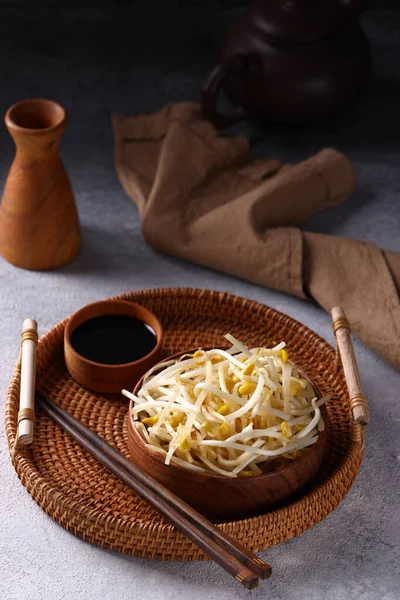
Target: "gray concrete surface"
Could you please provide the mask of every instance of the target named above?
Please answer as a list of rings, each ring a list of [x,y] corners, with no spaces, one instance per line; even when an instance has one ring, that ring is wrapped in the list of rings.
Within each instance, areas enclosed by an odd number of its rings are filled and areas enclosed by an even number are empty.
[[[129,113],[155,109],[167,102],[197,98],[200,85],[215,56],[219,36],[238,9],[239,2],[160,2],[102,3],[97,6],[60,3],[0,3],[0,113],[14,102],[25,97],[46,96],[60,100],[70,111],[70,122],[62,144],[62,154],[74,186],[83,229],[83,247],[78,259],[65,268],[49,273],[24,272],[0,260],[0,393],[2,406],[17,353],[22,319],[31,315],[39,321],[41,334],[85,303],[134,289],[164,286],[194,286],[225,290],[269,304],[297,318],[333,343],[329,316],[312,304],[157,254],[142,241],[137,211],[120,187],[114,171],[110,111]],[[364,388],[371,405],[371,423],[367,432],[365,457],[356,483],[338,509],[310,531],[261,555],[274,567],[273,578],[251,593],[245,591],[212,563],[173,564],[126,557],[97,548],[72,536],[50,520],[25,491],[10,464],[3,427],[0,434],[0,600],[117,600],[136,597],[142,600],[272,598],[276,600],[394,600],[400,597],[398,568],[399,550],[399,374],[358,341],[356,347]],[[310,131],[242,125],[258,155],[298,160],[329,144],[347,153],[355,163],[359,186],[351,199],[341,207],[317,216],[304,226],[308,229],[371,240],[390,250],[400,250],[399,101],[400,11],[389,1],[391,8],[367,11],[363,19],[375,53],[374,76],[369,94],[357,109],[333,122]],[[0,132],[0,178],[3,185],[13,154],[12,142],[3,127]]]

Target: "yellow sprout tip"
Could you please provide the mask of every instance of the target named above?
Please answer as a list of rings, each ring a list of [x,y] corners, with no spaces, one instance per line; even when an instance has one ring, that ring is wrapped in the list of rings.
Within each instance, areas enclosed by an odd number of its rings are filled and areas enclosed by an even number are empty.
[[[151,426],[158,422],[158,415],[155,416],[149,417],[148,417],[141,419],[141,422],[146,425],[149,426]]]
[[[288,353],[285,349],[281,349],[283,350],[280,350],[280,356],[283,363],[287,363],[289,359],[289,357]]]
[[[250,363],[243,369],[242,374],[242,375],[247,376],[252,375],[252,374],[254,371],[255,366],[254,363]]]
[[[235,383],[233,380],[233,378],[227,377],[225,377],[225,384],[227,389],[229,393],[231,392],[235,384]]]
[[[172,427],[176,427],[182,422],[184,418],[184,414],[183,413],[175,410],[172,416],[169,421]]]
[[[298,382],[292,381],[290,384],[290,395],[293,396],[300,390],[302,386]]]
[[[290,438],[292,436],[292,432],[290,427],[285,420],[281,424],[281,430],[283,434],[286,438]]]
[[[252,382],[247,382],[245,383],[239,387],[239,393],[243,396],[252,394],[255,390],[256,388],[256,384]]]
[[[243,470],[238,473],[238,477],[243,477],[243,478],[247,477],[251,477],[255,475],[254,474],[252,471],[247,471]]]
[[[230,427],[228,423],[224,422],[223,422],[219,429],[220,432],[223,437],[227,437],[229,435],[230,431]]]
[[[208,421],[204,421],[202,425],[202,427],[206,432],[210,434],[214,432],[214,428],[213,424]]]
[[[190,448],[190,444],[188,440],[186,439],[184,439],[179,445],[179,449],[183,452],[187,452]]]
[[[211,363],[214,364],[216,364],[221,362],[225,359],[221,356],[213,356],[211,359]]]

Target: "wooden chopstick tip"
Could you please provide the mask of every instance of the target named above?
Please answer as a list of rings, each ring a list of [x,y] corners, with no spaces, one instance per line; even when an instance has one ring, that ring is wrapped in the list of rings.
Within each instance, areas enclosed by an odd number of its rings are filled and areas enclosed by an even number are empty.
[[[235,578],[239,583],[245,587],[250,590],[256,589],[259,585],[259,579],[255,576],[250,576],[245,574],[241,572],[239,572],[235,577]]]
[[[258,572],[259,577],[263,578],[264,579],[270,578],[272,574],[272,569],[270,565],[260,558],[256,556],[255,556],[253,560],[257,565],[259,565],[262,570],[261,572]]]

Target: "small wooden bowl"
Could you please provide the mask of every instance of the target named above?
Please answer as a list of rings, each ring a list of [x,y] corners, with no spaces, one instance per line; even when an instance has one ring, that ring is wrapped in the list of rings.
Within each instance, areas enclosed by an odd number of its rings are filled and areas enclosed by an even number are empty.
[[[327,446],[328,437],[327,428],[327,412],[324,405],[320,408],[324,419],[325,429],[320,433],[317,441],[304,455],[280,469],[256,476],[245,478],[231,478],[217,475],[198,473],[175,464],[165,465],[163,456],[146,448],[144,439],[136,428],[132,415],[132,401],[130,401],[128,417],[128,445],[133,461],[146,472],[198,511],[207,516],[226,520],[244,518],[262,513],[286,499],[306,484],[317,472],[322,462]],[[309,381],[315,391],[317,397],[321,398],[321,392],[302,371],[301,376]],[[142,384],[143,377],[134,388],[134,393],[138,392]],[[180,353],[164,360],[178,359],[184,353]]]
[[[154,365],[160,361],[162,348],[163,331],[160,322],[152,312],[138,304],[120,300],[106,300],[86,305],[71,316],[66,326],[64,336],[64,350],[66,365],[71,376],[83,386],[94,391],[104,393],[113,393],[120,392],[122,388],[132,389],[143,375]],[[102,364],[91,360],[79,354],[71,344],[71,336],[77,327],[90,319],[105,315],[125,315],[137,318],[151,327],[155,333],[157,341],[153,350],[142,358],[133,362],[117,365]]]

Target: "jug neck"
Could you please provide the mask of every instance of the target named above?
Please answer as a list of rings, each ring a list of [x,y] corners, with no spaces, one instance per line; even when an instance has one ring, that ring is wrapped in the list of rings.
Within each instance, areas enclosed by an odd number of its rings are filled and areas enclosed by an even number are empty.
[[[58,156],[58,149],[62,131],[53,132],[44,134],[39,133],[20,131],[8,127],[9,132],[15,143],[17,155],[21,158],[25,157],[30,160],[49,158],[53,156]]]
[[[45,99],[40,99],[36,100],[27,100],[17,103],[8,110],[5,117],[5,124],[15,143],[18,154],[28,156],[31,158],[56,155],[58,152],[58,145],[66,124],[66,112],[59,104]]]

